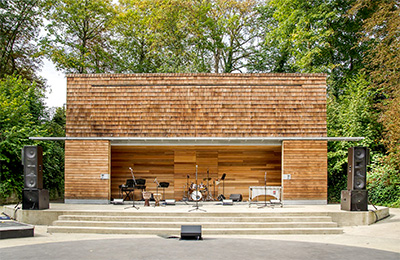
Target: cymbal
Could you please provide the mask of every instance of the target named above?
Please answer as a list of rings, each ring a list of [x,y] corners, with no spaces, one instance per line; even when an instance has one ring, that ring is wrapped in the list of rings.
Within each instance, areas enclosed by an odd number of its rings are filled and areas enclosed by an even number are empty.
[[[211,178],[203,178],[204,181],[213,179]]]

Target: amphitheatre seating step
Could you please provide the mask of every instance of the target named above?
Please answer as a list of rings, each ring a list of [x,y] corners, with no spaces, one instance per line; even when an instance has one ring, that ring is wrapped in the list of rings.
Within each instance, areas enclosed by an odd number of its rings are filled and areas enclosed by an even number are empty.
[[[111,234],[137,234],[160,235],[168,235],[173,236],[180,235],[181,226],[190,224],[195,225],[201,225],[203,235],[258,235],[281,234],[339,234],[343,232],[331,218],[323,213],[296,212],[264,213],[241,213],[229,212],[221,213],[215,212],[205,213],[195,212],[191,213],[175,212],[114,212],[108,212],[82,211],[80,212],[65,212],[65,215],[60,215],[58,220],[54,221],[53,225],[48,227],[48,233],[88,233]]]

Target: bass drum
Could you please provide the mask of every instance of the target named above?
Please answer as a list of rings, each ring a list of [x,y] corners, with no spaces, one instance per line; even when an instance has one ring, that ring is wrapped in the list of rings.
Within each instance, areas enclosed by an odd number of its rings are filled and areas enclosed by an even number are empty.
[[[191,193],[191,196],[192,200],[196,201],[200,201],[202,199],[202,195],[200,191],[195,191]]]

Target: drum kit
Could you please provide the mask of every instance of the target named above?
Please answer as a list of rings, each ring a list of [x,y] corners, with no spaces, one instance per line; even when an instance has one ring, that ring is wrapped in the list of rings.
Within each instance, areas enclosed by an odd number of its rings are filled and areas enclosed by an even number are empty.
[[[197,201],[214,201],[216,200],[213,195],[214,194],[215,196],[215,190],[216,186],[218,186],[220,182],[218,179],[213,181],[213,185],[209,182],[213,179],[209,177],[209,170],[207,170],[207,178],[202,178],[205,183],[201,182],[199,183],[201,184],[197,184],[197,179],[189,185],[189,175],[187,175],[187,186],[186,184],[187,190],[184,192],[189,196],[184,196],[184,200],[186,197],[188,200]],[[211,191],[212,186],[214,190],[213,194]]]

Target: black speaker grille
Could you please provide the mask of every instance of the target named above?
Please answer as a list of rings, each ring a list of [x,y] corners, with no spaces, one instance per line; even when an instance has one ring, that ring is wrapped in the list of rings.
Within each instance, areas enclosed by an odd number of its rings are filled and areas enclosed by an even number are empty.
[[[42,147],[38,146],[25,146],[23,151],[24,179],[24,188],[36,188],[40,189],[43,188],[43,183],[42,164],[43,160],[42,159]]]
[[[368,160],[369,153],[368,152],[368,148],[364,147],[353,147],[349,148],[348,169],[348,190],[362,190],[366,189],[366,172]]]
[[[366,211],[367,209],[367,192],[363,190],[353,190],[351,193],[351,202],[352,210],[355,211]]]

